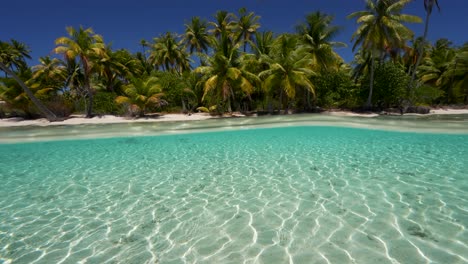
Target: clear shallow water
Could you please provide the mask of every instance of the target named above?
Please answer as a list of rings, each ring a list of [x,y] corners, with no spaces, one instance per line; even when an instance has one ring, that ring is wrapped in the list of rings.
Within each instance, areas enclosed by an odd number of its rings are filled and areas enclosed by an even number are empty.
[[[26,263],[144,263],[468,263],[468,134],[407,133],[338,127],[306,126],[290,127],[158,136],[37,142],[0,145],[0,262]]]
[[[411,132],[457,134],[468,134],[468,114],[457,115],[397,116],[357,117],[346,117],[312,114],[298,114],[296,115],[284,115],[257,117],[225,118],[186,122],[179,122],[127,123],[99,125],[60,125],[60,121],[48,127],[33,126],[17,127],[0,127],[0,143],[9,143],[43,141],[49,140],[98,138],[144,136],[171,134],[177,134],[212,131],[220,131],[259,128],[272,127],[303,126],[334,126]]]

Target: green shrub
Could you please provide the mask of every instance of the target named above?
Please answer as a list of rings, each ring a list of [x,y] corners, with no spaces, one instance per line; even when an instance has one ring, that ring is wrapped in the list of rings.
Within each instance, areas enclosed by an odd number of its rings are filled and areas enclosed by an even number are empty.
[[[45,102],[45,106],[55,114],[59,117],[67,117],[71,115],[74,111],[74,106],[73,101],[69,100],[70,99],[64,96],[59,96],[57,95],[56,97],[50,98],[46,101]]]
[[[440,99],[444,96],[445,92],[439,89],[439,88],[427,85],[422,85],[422,86],[415,89],[414,90],[414,100],[417,105],[429,105],[438,104]]]
[[[312,79],[316,89],[316,101],[318,106],[326,108],[354,108],[360,104],[359,90],[352,80],[349,74],[340,70],[338,71],[325,71]]]
[[[95,114],[102,115],[107,114],[118,115],[122,115],[125,113],[125,109],[122,105],[118,105],[115,101],[115,98],[118,96],[114,93],[110,92],[100,91],[94,95],[93,107],[93,111]]]
[[[408,98],[407,91],[410,78],[401,65],[388,61],[376,66],[374,77],[374,84],[372,100],[372,105],[377,108],[383,108],[400,107],[403,100]],[[363,89],[367,97],[369,89],[369,76],[366,76],[362,83]]]
[[[119,105],[114,101],[118,94],[111,92],[103,91],[99,91],[94,94],[93,101],[93,114],[100,115],[104,115],[108,114],[113,115],[124,115],[126,111],[125,107],[123,105]],[[75,111],[81,113],[85,113],[85,107],[88,102],[87,98],[80,98],[69,96],[73,99],[69,99],[75,103]]]

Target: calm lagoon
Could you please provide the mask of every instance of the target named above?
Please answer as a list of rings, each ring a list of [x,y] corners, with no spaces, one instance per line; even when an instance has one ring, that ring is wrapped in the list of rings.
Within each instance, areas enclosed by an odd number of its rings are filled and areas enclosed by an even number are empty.
[[[210,120],[185,123],[129,124],[10,128],[0,131],[0,263],[374,263],[468,263],[468,116],[389,117],[369,118],[298,115],[269,117]]]

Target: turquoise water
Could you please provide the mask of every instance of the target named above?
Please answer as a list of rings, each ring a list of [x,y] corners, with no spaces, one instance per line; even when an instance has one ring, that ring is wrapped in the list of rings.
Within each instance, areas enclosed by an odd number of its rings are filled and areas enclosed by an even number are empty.
[[[125,137],[0,144],[0,263],[165,263],[468,263],[468,134],[411,133],[324,126],[292,126],[143,137]]]

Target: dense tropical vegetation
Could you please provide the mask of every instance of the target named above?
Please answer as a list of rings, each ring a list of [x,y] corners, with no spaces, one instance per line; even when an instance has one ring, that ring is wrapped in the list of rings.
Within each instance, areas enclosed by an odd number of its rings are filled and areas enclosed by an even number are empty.
[[[217,114],[236,111],[273,113],[296,111],[316,111],[322,108],[334,108],[378,111],[388,109],[410,110],[420,106],[468,104],[468,42],[459,48],[446,39],[441,39],[432,44],[427,41],[429,21],[434,6],[439,7],[438,0],[424,0],[426,14],[424,35],[418,37],[406,27],[408,23],[421,23],[424,19],[402,12],[410,0],[366,0],[362,10],[350,14],[348,18],[356,21],[357,29],[352,37],[355,59],[349,64],[345,63],[335,50],[346,45],[333,40],[341,29],[334,24],[332,16],[319,12],[309,13],[293,32],[277,34],[261,30],[260,16],[243,8],[234,13],[218,10],[211,21],[195,16],[186,25],[183,34],[171,32],[134,44],[141,45],[142,52],[132,53],[125,49],[115,50],[90,28],[66,28],[67,36],[57,37],[54,57],[41,57],[39,65],[29,67],[30,51],[27,45],[16,40],[0,40],[0,116],[46,117],[51,121],[75,113],[83,113],[88,117],[98,114],[110,114],[140,116],[156,111],[175,112],[205,111]]]

